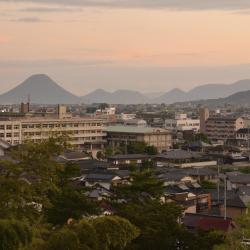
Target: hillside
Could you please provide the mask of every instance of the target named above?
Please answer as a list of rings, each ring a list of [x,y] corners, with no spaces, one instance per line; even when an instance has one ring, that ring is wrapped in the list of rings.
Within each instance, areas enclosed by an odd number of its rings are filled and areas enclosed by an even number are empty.
[[[45,104],[56,104],[60,103],[69,104],[74,104],[80,102],[80,98],[72,94],[64,89],[60,86],[54,81],[46,75],[42,74],[37,75],[33,75],[16,87],[9,91],[1,95],[0,96],[0,104],[15,104],[27,101],[29,95],[32,103]]]

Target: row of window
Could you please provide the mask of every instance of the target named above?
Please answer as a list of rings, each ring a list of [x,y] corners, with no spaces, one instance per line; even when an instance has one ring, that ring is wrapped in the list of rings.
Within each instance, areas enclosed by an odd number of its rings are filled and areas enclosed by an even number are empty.
[[[23,124],[22,127],[23,129],[30,128],[61,128],[59,127],[66,128],[79,127],[102,126],[102,124],[100,123],[64,123],[63,124],[57,123],[49,123],[47,124]],[[14,125],[8,124],[6,125],[0,125],[0,130],[5,130],[20,129],[20,125]]]

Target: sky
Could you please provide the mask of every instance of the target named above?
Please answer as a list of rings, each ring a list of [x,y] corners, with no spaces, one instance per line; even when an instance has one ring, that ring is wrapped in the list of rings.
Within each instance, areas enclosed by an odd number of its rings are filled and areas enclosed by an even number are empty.
[[[0,0],[0,94],[17,85],[31,75],[41,73],[47,74],[65,88],[75,94],[82,95],[98,88],[102,88],[111,91],[122,89],[138,90],[142,92],[164,92],[174,88],[188,90],[196,86],[209,83],[231,83],[241,79],[250,78],[250,0],[244,0],[151,0],[4,0]]]

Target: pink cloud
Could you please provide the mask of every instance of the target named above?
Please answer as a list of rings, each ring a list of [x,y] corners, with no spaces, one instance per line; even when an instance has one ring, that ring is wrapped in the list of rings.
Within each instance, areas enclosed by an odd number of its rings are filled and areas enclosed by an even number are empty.
[[[8,42],[9,40],[7,37],[3,36],[0,35],[0,44],[3,44]]]

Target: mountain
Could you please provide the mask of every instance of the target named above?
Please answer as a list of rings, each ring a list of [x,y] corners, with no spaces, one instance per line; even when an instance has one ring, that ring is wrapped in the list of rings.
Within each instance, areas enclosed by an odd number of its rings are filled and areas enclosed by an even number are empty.
[[[152,102],[157,103],[165,103],[169,104],[173,103],[178,102],[181,100],[183,101],[187,99],[186,98],[187,93],[177,88],[176,88],[162,95],[161,96],[154,99],[153,100]]]
[[[102,89],[98,89],[82,97],[82,102],[89,103],[99,103],[103,102],[111,104],[140,104],[149,102],[149,98],[148,98],[140,92],[128,90],[118,90],[114,92],[109,92],[105,91]]]
[[[209,84],[197,87],[188,92],[188,98],[189,100],[193,100],[197,99],[198,96],[200,100],[201,99],[220,98],[226,97],[235,93],[242,91],[250,90],[250,80],[242,80],[228,85],[222,84]]]
[[[244,91],[236,93],[225,98],[219,99],[216,102],[220,104],[228,104],[244,106],[250,106],[250,90],[246,91]]]
[[[153,100],[153,102],[159,103],[163,102],[168,103],[199,100],[208,99],[224,98],[238,92],[243,91],[250,90],[250,79],[245,79],[247,80],[241,80],[231,84],[208,84],[199,86],[194,88],[187,92],[182,91],[178,89],[175,89],[171,91],[166,93],[159,97]]]
[[[43,74],[33,75],[16,87],[9,91],[1,95],[0,96],[0,104],[16,104],[27,101],[29,95],[32,103],[45,104],[57,104],[61,103],[68,104],[74,104],[80,102],[80,98],[72,94],[61,87],[54,81],[46,75]]]
[[[57,104],[62,103],[66,104],[89,103],[104,103],[102,102],[113,104],[133,104],[156,103],[164,103],[169,104],[177,102],[194,101],[203,100],[213,99],[215,104],[217,101],[240,102],[248,101],[244,94],[242,94],[242,99],[238,100],[238,95],[234,96],[230,96],[238,92],[246,91],[250,90],[250,79],[243,80],[230,84],[208,84],[196,87],[187,92],[181,90],[177,88],[174,89],[161,95],[157,92],[153,93],[143,94],[137,91],[123,89],[113,92],[109,92],[102,89],[98,89],[82,97],[77,96],[69,92],[60,86],[48,76],[43,74],[40,74],[32,76],[16,87],[0,96],[0,104],[15,104],[27,101],[28,96],[32,97],[30,102],[40,104]],[[230,98],[224,100],[226,97]],[[215,101],[218,97],[220,99]]]
[[[85,103],[104,103],[109,102],[110,98],[111,100],[111,96],[112,94],[111,93],[106,91],[102,89],[98,89],[86,95],[81,98],[81,101]]]

